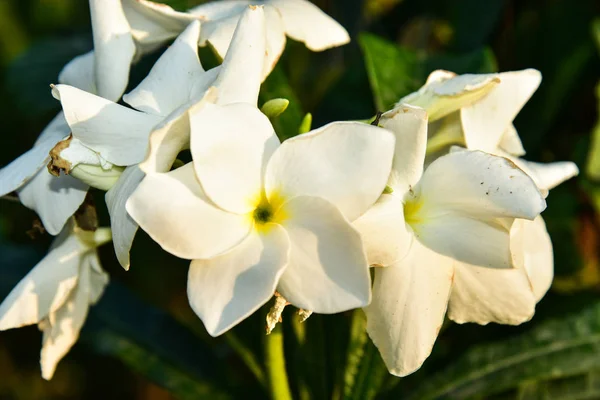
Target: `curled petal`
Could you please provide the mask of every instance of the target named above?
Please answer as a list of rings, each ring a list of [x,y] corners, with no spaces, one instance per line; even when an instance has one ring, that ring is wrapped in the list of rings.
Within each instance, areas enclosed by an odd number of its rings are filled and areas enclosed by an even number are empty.
[[[59,83],[69,85],[90,93],[97,93],[95,78],[95,54],[93,50],[89,52],[76,57],[67,64],[61,71],[58,78]]]
[[[227,251],[239,243],[249,234],[251,227],[251,220],[246,216],[229,213],[212,204],[203,192],[194,172],[193,165],[190,163],[171,172],[150,174],[144,178],[126,204],[127,212],[151,237],[167,251],[179,257],[189,259],[207,259]]]
[[[511,231],[511,239],[512,243],[523,243],[512,252],[521,252],[522,261],[532,286],[535,300],[539,302],[550,288],[551,286],[554,274],[554,266],[552,242],[546,228],[543,218],[540,216],[533,221],[523,220],[516,220]]]
[[[363,306],[369,303],[371,297],[369,268],[360,235],[331,203],[319,198],[299,196],[281,206],[287,218],[282,224],[289,236],[291,246],[289,264],[280,281],[278,291],[294,306],[320,313],[336,313]]]
[[[250,315],[268,301],[273,296],[278,280],[288,263],[289,240],[284,229],[274,224],[267,233],[261,234],[254,232],[238,245],[226,253],[210,259],[192,261],[188,276],[188,295],[191,307],[202,320],[209,334],[217,337]]]

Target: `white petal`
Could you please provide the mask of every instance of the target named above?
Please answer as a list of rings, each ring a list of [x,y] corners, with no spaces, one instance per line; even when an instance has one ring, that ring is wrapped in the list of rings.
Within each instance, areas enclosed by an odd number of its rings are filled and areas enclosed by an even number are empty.
[[[114,164],[122,166],[132,165],[140,162],[145,158],[147,146],[148,137],[154,126],[161,121],[161,117],[135,111],[97,96],[88,93],[67,85],[56,85],[52,92],[55,98],[60,100],[68,123],[74,136],[88,147],[99,153],[105,159]]]
[[[230,249],[242,241],[249,233],[251,226],[251,218],[226,212],[214,206],[202,191],[200,184],[195,176],[192,162],[182,167],[168,173],[149,174],[144,178],[126,204],[127,212],[149,235],[167,251],[179,257],[189,259],[204,259],[213,257]]]
[[[197,81],[203,77],[204,71],[197,54],[197,45],[200,29],[200,22],[194,21],[161,56],[155,64],[146,78],[131,92],[123,97],[124,101],[136,109],[150,114],[166,116],[191,99],[192,89]]]
[[[286,198],[301,195],[321,197],[334,204],[351,221],[363,214],[379,197],[384,189],[390,172],[394,148],[394,138],[390,131],[358,122],[336,122],[302,135],[286,140],[273,155],[267,167],[265,182],[266,193],[269,198],[280,195]]]
[[[507,159],[476,151],[457,151],[439,158],[428,167],[418,185],[423,201],[423,208],[433,213],[440,212],[454,211],[479,218],[507,217],[533,219],[545,209],[545,201],[532,180],[520,169]]]
[[[381,115],[380,126],[381,126],[393,132],[396,138],[395,146],[394,159],[390,176],[387,184],[398,191],[400,196],[405,193],[419,181],[423,172],[427,143],[427,114],[423,109],[403,104],[401,104],[394,109]]]
[[[56,177],[50,174],[46,168],[42,168],[27,184],[18,189],[19,198],[22,204],[36,212],[40,218],[46,230],[52,235],[57,235],[62,229],[69,217],[74,214],[85,199],[89,186],[82,182],[68,175],[63,175]]]
[[[70,164],[69,172],[75,167],[80,164],[85,164],[95,166],[100,166],[105,169],[112,169],[112,164],[107,161],[99,154],[88,147],[77,138],[71,137],[67,147],[61,150],[59,154],[62,159]]]
[[[219,1],[214,1],[205,3],[188,10],[188,12],[203,21],[212,21],[221,19],[236,15],[240,15],[253,2],[246,0],[223,0]]]
[[[124,13],[120,0],[90,0],[90,6],[94,43],[95,67],[96,86],[98,95],[109,100],[116,101],[121,97],[128,84],[130,67],[136,51],[134,40],[130,32],[130,27]]]
[[[309,1],[303,0],[267,0],[266,3],[275,7],[281,15],[286,32],[288,36],[297,41],[304,42],[309,49],[315,51],[320,51],[345,44],[349,42],[350,38],[347,31],[336,21],[330,17]]]
[[[390,373],[399,376],[405,376],[417,370],[430,354],[443,322],[452,285],[454,270],[451,260],[428,249],[415,240],[409,253],[405,259],[393,266],[386,268],[376,268],[372,302],[365,309],[367,317],[367,331],[380,353]]]
[[[358,230],[361,235],[366,252],[369,264],[380,266],[389,266],[405,256],[413,240],[413,235],[407,229],[404,217],[402,200],[395,196],[387,194],[383,194],[373,206],[359,218],[353,222],[353,226]]]
[[[135,190],[144,177],[145,174],[136,166],[131,166],[126,168],[123,173],[113,187],[106,193],[105,197],[111,221],[112,237],[113,243],[118,261],[125,270],[129,270],[130,260],[129,254],[138,225],[129,215],[126,210],[125,205],[128,199]]]
[[[192,260],[188,276],[188,295],[191,307],[202,320],[208,332],[213,336],[218,336],[237,324],[250,315],[272,297],[278,281],[288,262],[289,240],[284,229],[277,225],[272,225],[266,234],[251,233],[244,241],[226,253],[208,260]]]
[[[90,266],[90,285],[89,300],[90,304],[96,304],[104,292],[104,290],[109,281],[109,276],[101,267],[97,252],[93,251],[86,254],[86,262],[89,262]]]
[[[526,154],[526,152],[516,129],[512,123],[511,123],[502,135],[499,145],[501,149],[514,156],[522,156]]]
[[[565,181],[579,174],[579,169],[575,163],[566,161],[564,162],[540,163],[532,162],[521,159],[517,159],[511,158],[511,160],[532,178],[540,190],[547,191],[554,188]]]
[[[531,285],[524,269],[519,268],[499,270],[461,263],[457,263],[455,269],[454,284],[449,304],[448,317],[455,322],[460,323],[473,322],[484,325],[491,322],[504,324],[517,325],[529,320],[534,314],[536,301],[533,294]]]
[[[191,151],[196,174],[207,196],[220,207],[228,211],[241,214],[253,211],[261,197],[264,168],[270,156],[278,144],[278,139],[267,117],[254,106],[243,103],[238,103],[225,106],[207,104],[199,111],[190,115],[191,133]]]
[[[91,272],[88,265],[82,265],[79,282],[65,303],[40,325],[43,330],[43,335],[42,348],[40,362],[42,370],[42,377],[47,380],[51,379],[58,363],[68,352],[78,339],[80,331],[88,314],[90,290],[90,276]]]
[[[525,269],[529,277],[533,290],[536,301],[540,301],[551,286],[554,274],[554,266],[552,242],[546,228],[543,218],[540,216],[533,221],[521,220],[516,220],[511,231],[511,240],[515,243],[518,239],[513,238],[513,230],[517,236],[517,230],[521,229],[520,238],[522,245],[521,249]]]
[[[319,313],[336,313],[364,306],[369,303],[371,296],[369,268],[360,235],[333,204],[316,197],[299,196],[284,204],[285,213],[288,217],[282,224],[289,236],[291,245],[289,263],[279,283],[278,290],[290,303],[299,308],[310,310]]]
[[[4,330],[38,323],[64,304],[73,289],[77,284],[82,251],[82,247],[75,235],[70,235],[67,227],[55,241],[56,247],[49,252],[17,285],[5,299],[0,306],[0,330]]]
[[[286,34],[283,21],[278,11],[274,8],[267,5],[264,7],[265,17],[267,22],[266,27],[266,59],[264,63],[262,78],[263,81],[272,72],[280,58],[285,48],[286,42]]]
[[[225,104],[243,102],[256,106],[261,83],[265,66],[266,36],[265,14],[262,7],[248,8],[242,14],[228,46],[219,75],[215,83],[218,90],[218,104]],[[226,28],[218,28],[221,30]]]
[[[484,97],[469,106],[461,108],[461,117],[467,148],[474,150],[493,151],[498,145],[504,132],[508,129],[516,116],[538,87],[541,81],[541,75],[539,71],[533,69],[521,70],[523,71],[508,72],[497,74],[501,82]]]
[[[0,197],[5,195],[21,187],[25,183],[31,179],[47,164],[50,158],[49,153],[56,143],[68,136],[70,130],[66,122],[62,113],[59,113],[42,132],[36,142],[33,148],[28,151],[0,170]]]
[[[166,5],[145,0],[121,0],[124,12],[131,28],[131,32],[142,54],[149,52],[155,49],[165,42],[170,40],[180,34],[185,29],[188,24],[197,19],[195,16],[186,13],[178,12]]]
[[[96,93],[97,91],[95,79],[95,55],[94,50],[76,57],[67,64],[61,71],[58,78],[59,83],[73,86],[90,93]]]

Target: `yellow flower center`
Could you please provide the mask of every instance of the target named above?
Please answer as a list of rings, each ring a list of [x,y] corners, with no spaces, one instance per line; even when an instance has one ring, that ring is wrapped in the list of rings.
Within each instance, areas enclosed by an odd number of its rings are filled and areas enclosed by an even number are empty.
[[[280,224],[289,217],[284,207],[282,207],[284,201],[282,197],[276,194],[271,196],[270,202],[264,193],[259,198],[251,215],[255,227],[259,232],[264,233],[268,232],[275,224]]]
[[[406,223],[414,229],[416,225],[423,221],[423,217],[420,212],[423,206],[423,200],[419,197],[410,196],[404,203],[404,215]]]

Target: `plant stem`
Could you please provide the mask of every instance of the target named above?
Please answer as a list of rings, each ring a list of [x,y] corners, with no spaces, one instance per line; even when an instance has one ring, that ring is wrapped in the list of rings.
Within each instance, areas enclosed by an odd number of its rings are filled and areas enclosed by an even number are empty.
[[[272,400],[292,400],[292,397],[289,385],[285,362],[283,335],[282,327],[280,325],[279,329],[275,329],[272,333],[266,336],[265,341],[265,360],[267,373],[269,380],[269,386]]]

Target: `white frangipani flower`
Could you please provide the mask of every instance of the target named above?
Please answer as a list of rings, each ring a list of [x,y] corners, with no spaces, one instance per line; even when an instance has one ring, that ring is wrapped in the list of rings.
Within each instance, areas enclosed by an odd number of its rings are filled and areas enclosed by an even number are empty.
[[[223,0],[202,4],[188,11],[203,22],[203,27],[200,39],[199,46],[211,45],[222,59],[227,53],[236,25],[245,8],[249,5],[264,5],[267,22],[267,61],[264,67],[264,77],[268,76],[278,61],[284,49],[286,41],[286,35],[293,39],[304,43],[310,50],[321,51],[346,44],[351,40],[348,33],[341,25],[309,1],[305,0]]]
[[[513,268],[515,263],[511,256],[510,229],[515,218],[535,219],[545,207],[545,200],[530,177],[506,159],[478,151],[459,151],[440,157],[423,170],[427,139],[427,116],[424,110],[409,106],[403,106],[384,114],[380,124],[396,133],[396,148],[393,167],[388,183],[393,193],[383,194],[374,207],[356,221],[355,225],[363,236],[370,263],[386,267],[376,268],[372,303],[366,307],[368,333],[379,350],[390,372],[396,375],[404,376],[418,369],[430,353],[443,321],[457,275],[456,264],[481,265],[491,269]],[[532,292],[527,281],[526,289]]]
[[[462,144],[470,150],[480,150],[509,159],[530,176],[544,195],[553,187],[578,174],[578,167],[573,162],[558,162],[546,164],[530,162],[518,157],[526,154],[517,132],[512,123],[515,117],[540,84],[542,76],[535,69],[495,74],[465,75],[457,76],[449,71],[434,71],[420,90],[400,100],[425,107],[437,120],[429,125],[430,131],[428,149],[434,152],[428,156],[430,161],[447,151],[451,143]],[[456,268],[455,282],[448,314],[449,318],[459,323],[472,322],[483,324],[494,322],[509,324],[519,324],[528,320],[533,316],[536,302],[540,300],[549,288],[553,277],[553,262],[552,245],[541,216],[532,221],[518,220],[513,224],[511,232],[511,248],[517,268],[508,270],[493,270],[458,264]],[[531,293],[522,290],[531,285]],[[529,244],[521,245],[524,240]]]
[[[67,353],[77,340],[87,315],[89,307],[98,301],[108,282],[108,275],[103,271],[95,248],[110,241],[110,228],[100,228],[94,232],[84,231],[77,227],[71,222],[66,225],[59,236],[55,239],[48,254],[25,276],[0,305],[0,331],[35,324],[43,331],[43,337],[40,361],[43,379],[51,379],[58,363]]]
[[[209,104],[191,117],[191,149],[193,162],[171,172],[148,174],[127,202],[127,210],[146,232],[166,250],[176,256],[192,260],[188,277],[188,294],[191,306],[213,336],[219,335],[238,323],[268,301],[276,290],[293,305],[321,313],[334,313],[366,305],[370,300],[370,280],[367,260],[359,234],[350,224],[373,204],[384,189],[391,164],[394,142],[393,135],[384,129],[353,122],[333,123],[286,141],[280,145],[268,118],[255,107],[244,103],[222,105]]]
[[[205,101],[214,97],[217,91],[208,90],[212,84],[218,89],[218,104],[245,102],[256,106],[265,56],[265,24],[262,7],[247,10],[240,22],[238,30],[222,66],[204,72],[197,53],[197,44],[200,32],[200,22],[193,21],[156,63],[146,78],[131,92],[122,97],[134,110],[70,86],[56,85],[53,89],[53,95],[60,100],[72,133],[72,139],[96,154],[96,165],[107,164],[128,167],[106,196],[113,232],[113,240],[118,259],[126,270],[130,264],[129,253],[137,227],[124,208],[125,202],[144,176],[144,172],[167,172],[180,151],[189,147],[189,115],[202,107]],[[80,163],[91,164],[87,152],[69,151],[70,145],[60,151],[60,157],[72,168]]]

